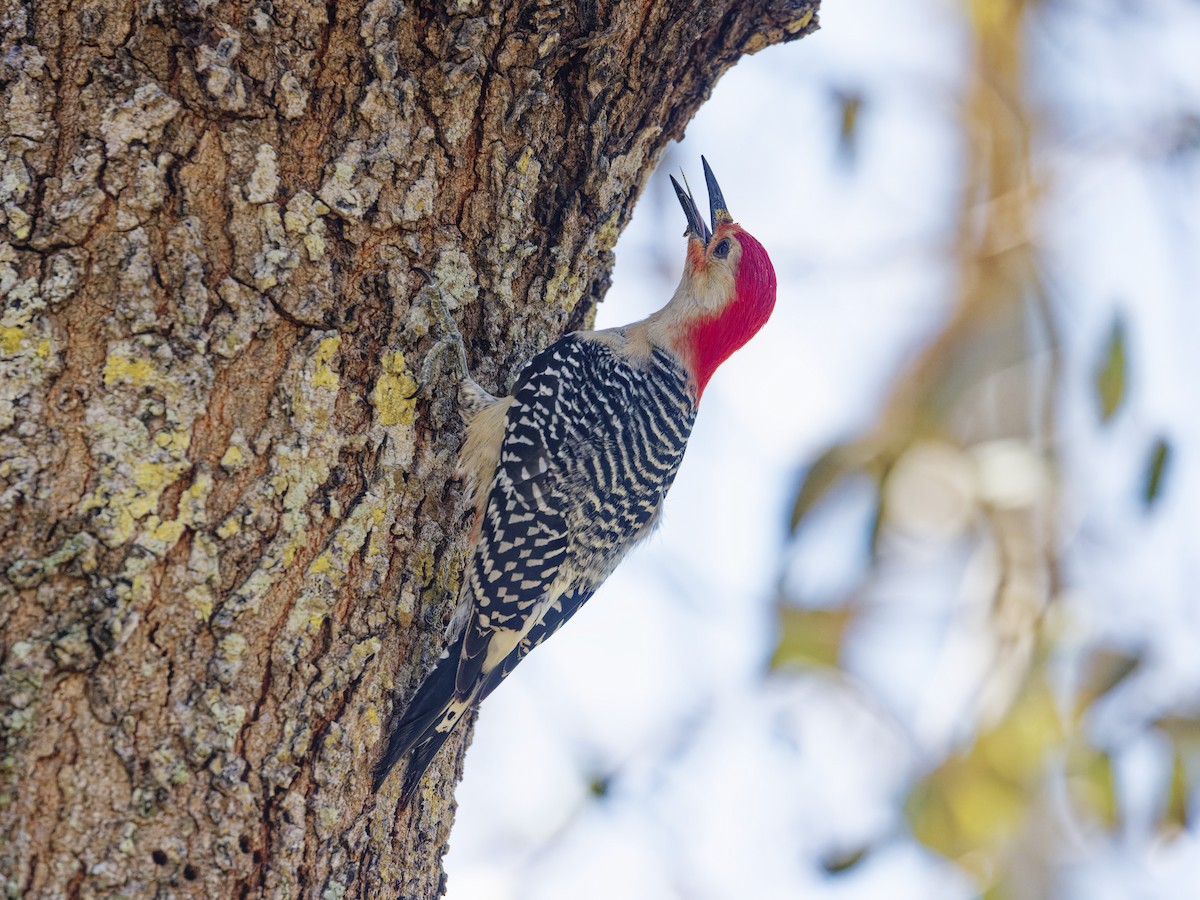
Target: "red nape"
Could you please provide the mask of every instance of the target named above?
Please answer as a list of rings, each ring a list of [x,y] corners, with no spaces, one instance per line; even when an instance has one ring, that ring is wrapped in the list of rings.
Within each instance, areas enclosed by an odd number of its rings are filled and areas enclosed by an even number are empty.
[[[769,318],[776,301],[776,278],[772,263],[762,245],[748,233],[739,230],[736,235],[742,251],[735,283],[736,297],[717,315],[694,323],[687,332],[697,384],[697,399],[701,396],[715,369],[759,331]]]

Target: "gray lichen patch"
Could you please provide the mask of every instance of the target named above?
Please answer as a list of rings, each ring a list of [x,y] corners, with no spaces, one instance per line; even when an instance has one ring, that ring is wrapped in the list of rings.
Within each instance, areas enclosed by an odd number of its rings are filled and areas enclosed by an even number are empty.
[[[439,253],[432,272],[434,278],[440,286],[450,309],[458,309],[461,304],[473,303],[478,299],[480,291],[479,278],[466,253],[458,249],[446,249]]]
[[[43,428],[41,424],[46,405],[45,393],[50,382],[62,369],[59,341],[46,314],[47,304],[34,278],[20,278],[17,252],[10,244],[0,243],[0,361],[0,521],[22,501],[28,502],[35,499],[39,476],[46,462],[43,454],[37,452],[35,438]]]
[[[423,218],[431,213],[436,202],[437,188],[436,167],[432,159],[426,161],[420,176],[412,183],[406,194],[399,218],[403,222],[414,222]]]
[[[279,206],[275,203],[265,203],[258,207],[259,213],[258,222],[259,226],[260,250],[255,256],[251,268],[254,285],[259,291],[266,291],[289,279],[289,273],[300,265],[301,259],[299,251],[290,245]]]
[[[6,226],[14,239],[23,241],[29,236],[32,220],[29,210],[25,208],[31,198],[34,184],[32,175],[25,161],[25,153],[34,146],[31,141],[21,138],[10,138],[0,142],[0,226]]]
[[[316,635],[330,611],[339,598],[353,559],[359,555],[371,535],[375,536],[365,556],[365,562],[373,571],[371,582],[381,583],[386,574],[388,559],[385,551],[387,534],[381,526],[395,514],[385,497],[373,492],[362,499],[351,510],[306,571],[305,587],[289,613],[286,629],[298,636],[298,641],[287,640],[281,646],[294,661],[309,652],[312,637]]]
[[[226,22],[214,26],[212,36],[216,45],[202,44],[195,49],[195,70],[201,75],[204,88],[210,98],[214,100],[219,108],[227,112],[240,112],[246,109],[248,101],[247,89],[244,78],[236,69],[234,62],[241,52],[242,42],[240,33]]]
[[[289,236],[301,241],[309,262],[319,262],[324,258],[326,250],[325,240],[326,228],[323,218],[330,212],[329,207],[307,191],[300,191],[289,200],[284,215],[284,227]]]
[[[337,214],[350,220],[361,220],[369,207],[374,204],[383,185],[383,180],[370,173],[370,166],[363,157],[362,148],[355,142],[343,154],[326,168],[324,179],[317,196]]]
[[[225,278],[217,287],[217,294],[228,309],[219,313],[214,319],[211,328],[211,344],[214,352],[225,359],[233,359],[240,355],[265,325],[276,316],[270,305],[261,293],[231,278]]]
[[[192,352],[199,353],[206,351],[209,345],[209,331],[205,326],[212,302],[207,281],[207,253],[199,220],[190,216],[182,219],[166,235],[165,257],[157,265],[158,276],[167,286],[170,327],[173,338],[187,346]]]
[[[123,231],[148,222],[153,214],[165,203],[167,189],[166,182],[167,171],[175,159],[170,153],[160,153],[156,158],[143,148],[137,148],[125,156],[109,161],[104,174],[104,191],[117,199],[116,227]]]
[[[156,512],[162,492],[192,467],[187,455],[195,419],[202,413],[212,377],[210,364],[204,356],[154,330],[161,327],[147,235],[140,228],[111,241],[103,258],[116,263],[106,271],[123,300],[109,327],[141,333],[136,337],[109,341],[99,384],[85,410],[89,450],[97,465],[96,477],[78,512],[91,516],[98,537],[112,548],[139,538],[145,547],[159,552],[193,522],[184,519],[160,520]],[[194,299],[203,305],[203,293]]]
[[[4,573],[10,582],[18,588],[27,589],[35,588],[42,583],[44,579],[68,570],[84,574],[94,572],[96,568],[96,540],[91,534],[81,533],[67,538],[55,551],[40,559],[25,559],[14,561]]]
[[[53,94],[53,85],[47,77],[46,58],[35,44],[28,42],[16,43],[24,24],[29,24],[22,10],[4,18],[4,27],[11,30],[13,41],[0,64],[3,68],[0,78],[4,83],[1,107],[5,112],[4,118],[8,134],[39,142],[46,140],[50,135],[50,117],[46,115],[49,96]]]
[[[279,189],[280,183],[278,172],[276,150],[269,144],[263,143],[258,146],[255,159],[256,164],[245,187],[246,199],[251,203],[264,203],[274,199]]]
[[[349,438],[338,430],[333,419],[340,382],[338,352],[343,339],[336,331],[323,331],[308,335],[296,345],[274,401],[284,413],[276,421],[289,423],[286,432],[275,435],[268,472],[255,492],[260,498],[271,499],[281,508],[274,534],[254,569],[245,577],[225,603],[217,622],[223,629],[233,628],[241,616],[257,612],[270,589],[287,573],[301,550],[306,549],[311,539],[312,499],[329,477],[331,469]]]
[[[502,198],[497,212],[496,239],[496,251],[501,254],[509,254],[528,234],[528,210],[535,197],[543,167],[530,148],[526,147],[515,160],[507,160],[502,147],[497,146],[497,152],[492,155],[492,177],[499,185]]]
[[[41,293],[52,308],[72,298],[78,290],[86,261],[86,254],[78,248],[70,248],[53,254],[48,260],[47,273],[41,284]]]
[[[310,94],[293,71],[286,71],[280,78],[274,93],[274,99],[284,118],[290,120],[298,119],[306,113]]]
[[[99,183],[99,175],[105,161],[103,147],[98,141],[88,140],[81,144],[78,152],[71,157],[61,177],[51,175],[45,179],[45,193],[42,204],[43,214],[32,242],[38,248],[51,244],[78,244],[83,242],[90,230],[98,221],[107,198]]]
[[[147,83],[138,87],[130,98],[109,104],[100,121],[100,133],[105,143],[105,152],[108,157],[115,158],[125,154],[133,144],[152,146],[160,141],[164,127],[180,112],[180,104],[155,83]]]

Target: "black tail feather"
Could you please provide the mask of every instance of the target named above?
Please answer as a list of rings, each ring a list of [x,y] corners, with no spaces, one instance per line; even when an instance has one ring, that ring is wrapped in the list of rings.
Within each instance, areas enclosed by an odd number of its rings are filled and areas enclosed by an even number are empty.
[[[373,788],[377,791],[400,759],[416,745],[417,749],[410,761],[405,777],[404,804],[449,732],[438,732],[435,727],[455,694],[457,667],[463,638],[460,636],[421,684],[400,721],[390,735],[386,752],[375,768]]]
[[[438,731],[432,724],[426,733],[417,741],[410,757],[403,779],[400,797],[401,808],[408,806],[419,784],[424,773],[452,732],[452,730]]]

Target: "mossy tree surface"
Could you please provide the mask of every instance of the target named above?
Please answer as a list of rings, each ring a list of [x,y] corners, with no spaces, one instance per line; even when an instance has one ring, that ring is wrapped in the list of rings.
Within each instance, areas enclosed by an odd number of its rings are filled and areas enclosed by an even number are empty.
[[[467,548],[463,507],[452,467],[461,432],[450,389],[428,402],[413,395],[432,336],[420,265],[452,294],[480,381],[503,390],[518,365],[569,325],[585,322],[607,286],[614,243],[667,140],[678,136],[719,75],[741,55],[814,30],[816,1],[656,0],[641,4],[456,3],[450,8],[394,1],[303,3],[124,0],[5,0],[0,15],[0,295],[0,872],[9,895],[437,896],[462,748],[443,754],[412,808],[397,813],[395,779],[375,798],[368,777],[390,716],[437,654]]]

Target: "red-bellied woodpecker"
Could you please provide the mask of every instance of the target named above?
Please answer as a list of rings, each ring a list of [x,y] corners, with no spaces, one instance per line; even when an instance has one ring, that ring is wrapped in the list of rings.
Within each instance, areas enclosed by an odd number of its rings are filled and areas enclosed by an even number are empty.
[[[624,327],[568,334],[534,357],[519,375],[510,397],[494,398],[469,378],[462,341],[439,296],[438,307],[456,347],[466,407],[472,412],[459,464],[473,487],[476,512],[473,552],[467,566],[447,649],[418,689],[394,731],[376,771],[376,789],[399,759],[411,752],[402,788],[402,804],[407,805],[423,772],[459,721],[506,677],[530,650],[552,634],[587,601],[630,549],[652,529],[681,462],[702,393],[716,368],[766,324],[777,297],[775,271],[762,245],[732,220],[710,167],[702,160],[710,198],[711,232],[690,194],[671,178],[687,220],[687,258],[681,282],[667,305],[642,321]]]

